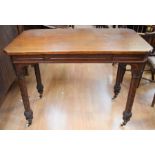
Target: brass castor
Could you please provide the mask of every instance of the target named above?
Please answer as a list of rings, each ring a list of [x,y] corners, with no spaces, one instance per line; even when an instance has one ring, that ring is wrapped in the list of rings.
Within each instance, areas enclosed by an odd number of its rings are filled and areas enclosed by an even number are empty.
[[[27,120],[26,127],[29,127],[32,123],[32,119],[28,119],[30,120]]]

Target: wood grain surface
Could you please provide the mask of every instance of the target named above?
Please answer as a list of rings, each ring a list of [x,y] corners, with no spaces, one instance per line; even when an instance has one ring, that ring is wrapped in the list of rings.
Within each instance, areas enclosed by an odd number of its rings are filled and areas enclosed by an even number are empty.
[[[39,98],[39,95],[36,89],[36,81],[33,67],[29,67],[29,74],[26,78],[31,106],[34,113],[34,118],[33,123],[30,127],[26,128],[25,124],[26,122],[23,113],[23,105],[19,89],[17,84],[14,85],[10,91],[4,103],[0,109],[0,129],[40,130],[68,130],[72,129],[77,130],[101,130],[105,129],[107,130],[116,129],[137,130],[135,129],[144,130],[155,129],[155,108],[150,107],[155,91],[155,83],[151,83],[145,80],[142,80],[136,94],[133,109],[133,116],[125,127],[120,127],[120,123],[122,122],[122,112],[124,109],[130,83],[131,72],[126,72],[122,85],[122,90],[118,97],[114,100],[111,99],[113,95],[113,88],[115,81],[115,77],[117,70],[117,65],[113,66],[110,64],[101,63],[103,64],[41,64],[40,67],[42,75],[42,81],[44,85],[44,94],[42,99]],[[151,78],[150,74],[145,71],[143,77]]]
[[[5,48],[5,52],[10,55],[26,55],[49,54],[85,54],[105,54],[109,53],[114,54],[131,54],[144,53],[152,50],[152,47],[144,40],[134,31],[129,29],[100,29],[102,30],[94,29],[58,29],[54,30],[48,29],[38,29],[34,30],[29,30],[24,32],[15,39],[14,40],[11,44]]]

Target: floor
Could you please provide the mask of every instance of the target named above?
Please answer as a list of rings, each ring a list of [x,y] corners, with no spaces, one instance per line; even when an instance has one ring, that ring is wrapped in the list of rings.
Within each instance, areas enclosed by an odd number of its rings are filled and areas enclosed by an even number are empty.
[[[125,127],[120,127],[120,123],[122,122],[122,113],[124,110],[128,91],[130,82],[130,72],[126,72],[122,86],[121,92],[118,97],[114,100],[111,99],[113,95],[113,88],[115,81],[117,65],[113,66],[110,64],[41,64],[40,66],[42,75],[42,79],[44,86],[44,94],[42,99],[39,99],[38,96],[33,68],[29,66],[29,74],[26,78],[30,100],[34,115],[33,123],[30,127],[26,127],[26,122],[22,111],[24,111],[18,86],[16,82],[10,90],[3,104],[0,109],[0,129],[17,129],[32,130],[39,129],[43,130],[52,129],[68,129],[87,130],[96,129],[100,130],[105,129],[122,129],[120,130],[129,129],[155,129],[155,108],[150,107],[155,91],[155,83],[151,83],[145,80],[142,80],[140,86],[137,90],[133,108],[133,115],[131,119]],[[145,73],[145,77],[150,77],[150,73]]]

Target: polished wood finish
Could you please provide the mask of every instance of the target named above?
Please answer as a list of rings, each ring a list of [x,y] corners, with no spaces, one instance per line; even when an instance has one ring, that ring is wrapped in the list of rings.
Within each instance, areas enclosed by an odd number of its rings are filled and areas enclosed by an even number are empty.
[[[113,99],[115,99],[119,93],[121,89],[121,83],[122,83],[126,68],[126,65],[128,64],[124,64],[120,63],[118,65],[118,69],[117,73],[116,82],[114,88],[114,95]]]
[[[143,70],[143,66],[146,64],[140,65],[142,64],[131,64],[131,71],[132,77],[129,90],[127,101],[125,111],[123,113],[123,118],[124,122],[121,124],[122,126],[125,125],[126,125],[126,124],[130,119],[132,115],[132,112],[131,112],[135,96],[137,87],[138,87],[139,81],[141,77],[141,74]]]
[[[33,30],[27,31],[23,33],[12,42],[9,46],[5,48],[5,52],[10,55],[11,55],[12,61],[17,69],[16,70],[19,81],[22,96],[24,104],[24,106],[27,105],[25,109],[26,112],[29,112],[28,116],[25,115],[28,121],[29,125],[32,123],[32,111],[28,99],[28,95],[26,86],[22,75],[21,74],[21,69],[27,65],[42,63],[74,63],[78,62],[87,63],[105,63],[109,62],[113,63],[116,62],[131,65],[132,71],[132,77],[128,97],[125,110],[123,113],[123,126],[130,120],[132,107],[137,87],[137,83],[140,79],[143,67],[147,59],[149,52],[151,52],[152,48],[149,44],[142,39],[136,32],[126,29],[120,29],[110,30],[106,29],[101,31],[102,30],[84,29],[80,29],[78,30]],[[123,78],[123,75],[119,76]],[[35,76],[38,78],[40,76]]]
[[[155,129],[155,108],[151,108],[151,105],[155,90],[155,83],[150,83],[147,81],[142,79],[141,83],[138,89],[137,89],[132,112],[133,114],[131,121],[124,127],[120,127],[121,119],[122,115],[121,114],[125,107],[125,102],[127,98],[128,91],[130,84],[131,72],[126,72],[121,85],[121,92],[115,100],[111,100],[113,93],[113,88],[115,81],[117,70],[117,64],[113,66],[107,63],[91,64],[87,63],[83,64],[79,63],[75,64],[40,64],[40,68],[42,75],[42,81],[44,85],[44,95],[40,100],[36,87],[36,81],[33,67],[29,67],[29,76],[25,77],[28,89],[30,102],[34,113],[33,123],[28,129],[25,125],[25,119],[23,116],[23,108],[20,93],[17,82],[11,88],[3,104],[0,109],[0,129],[17,130],[81,130],[130,130],[150,130]],[[149,72],[144,72],[143,77],[150,78]]]
[[[33,113],[30,107],[29,99],[27,90],[25,78],[24,71],[24,67],[20,65],[15,65],[16,75],[17,73],[18,81],[19,85],[22,98],[25,110],[24,114],[26,118],[26,119],[28,122],[28,126],[32,124],[33,114]]]
[[[134,100],[135,94],[136,94],[136,90],[138,86],[144,69],[145,63],[143,64],[133,64],[135,63],[129,65],[131,65],[131,73],[132,77],[129,90],[126,106],[125,111],[123,113],[123,118],[124,122],[120,125],[126,125],[126,124],[130,119],[132,115],[132,112],[131,112]],[[119,93],[121,89],[121,84],[123,80],[124,75],[126,70],[126,65],[128,64],[123,64],[119,63],[118,68],[117,74],[116,81],[114,88],[114,95],[113,99],[115,99]]]
[[[116,54],[114,53],[121,54],[134,54],[145,53],[152,50],[152,47],[138,35],[135,31],[128,29],[105,29],[101,30],[93,29],[58,29],[54,30],[48,29],[40,29],[38,30],[29,30],[24,32],[20,35],[7,47],[5,49],[8,55],[24,55],[53,54]]]
[[[40,95],[40,99],[42,97],[43,93],[43,86],[42,82],[41,77],[39,66],[39,64],[34,64],[34,67],[37,84],[37,87],[36,87]]]

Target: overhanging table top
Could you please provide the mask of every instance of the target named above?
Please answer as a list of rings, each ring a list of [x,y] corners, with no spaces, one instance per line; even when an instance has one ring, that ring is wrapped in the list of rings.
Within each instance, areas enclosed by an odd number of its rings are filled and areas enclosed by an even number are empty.
[[[6,47],[4,51],[9,55],[28,55],[51,54],[108,54],[137,54],[144,53],[148,52],[152,50],[152,47],[142,38],[134,31],[130,29],[99,29],[101,30],[95,29],[58,29],[54,30],[50,29],[37,29],[35,30],[29,30],[25,31],[22,33],[16,38]]]
[[[39,29],[37,30],[30,30],[26,31],[21,34],[16,38],[5,48],[5,52],[9,55],[11,55],[11,60],[14,65],[15,72],[18,77],[18,80],[22,97],[25,110],[24,114],[29,126],[32,122],[33,116],[33,111],[31,110],[25,79],[24,71],[25,67],[29,65],[34,65],[38,91],[41,98],[43,91],[43,86],[41,80],[39,68],[39,63],[108,63],[115,62],[119,63],[115,87],[114,88],[115,98],[119,92],[121,87],[120,85],[123,79],[123,76],[125,72],[125,66],[130,64],[131,68],[132,76],[127,100],[125,109],[123,113],[123,121],[122,125],[125,125],[130,119],[133,113],[131,112],[136,91],[138,84],[139,83],[148,57],[149,51],[152,51],[152,47],[134,31],[129,29],[100,29],[102,30],[94,29],[61,29],[54,30],[48,29]]]

